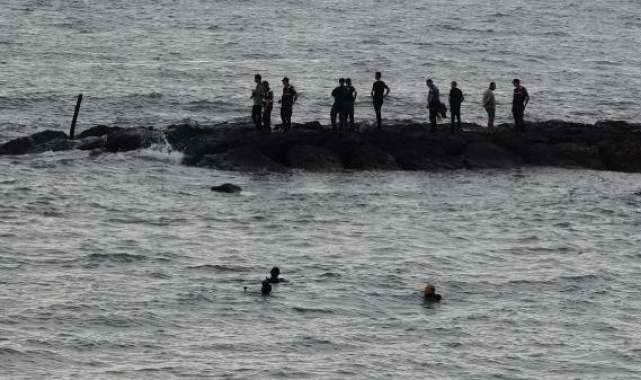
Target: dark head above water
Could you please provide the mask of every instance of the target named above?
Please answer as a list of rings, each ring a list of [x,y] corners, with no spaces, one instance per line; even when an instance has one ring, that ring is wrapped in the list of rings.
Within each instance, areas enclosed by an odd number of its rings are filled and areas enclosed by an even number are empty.
[[[273,267],[270,271],[271,276],[267,281],[271,283],[277,283],[281,281],[281,279],[279,279],[280,271],[279,267]]]
[[[272,287],[268,279],[265,279],[262,283],[261,289],[261,293],[264,295],[268,295],[271,293],[272,289]]]
[[[424,298],[426,301],[435,302],[439,302],[442,298],[440,294],[436,294],[435,291],[436,291],[435,286],[431,284],[427,284],[424,289],[423,294],[424,292]]]

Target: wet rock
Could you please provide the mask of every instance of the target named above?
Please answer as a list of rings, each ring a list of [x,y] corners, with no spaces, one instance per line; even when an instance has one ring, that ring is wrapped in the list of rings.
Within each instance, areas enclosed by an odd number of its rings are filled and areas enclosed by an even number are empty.
[[[487,140],[482,142],[475,142],[468,145],[465,149],[464,155],[465,164],[471,168],[511,168],[520,166],[522,164],[520,158],[503,147],[493,144]]]
[[[189,124],[175,124],[171,125],[165,129],[165,133],[167,140],[175,150],[183,151],[186,147],[186,142],[194,137],[206,134],[215,133],[215,131],[213,130],[197,126],[193,126]]]
[[[302,146],[297,146],[290,150],[287,156],[288,167],[293,168],[302,169],[312,171],[335,171],[343,169],[343,165],[339,157],[331,151],[324,148],[311,145],[304,145]]]
[[[29,154],[34,154],[41,153],[49,151],[66,151],[76,149],[80,143],[76,141],[65,138],[59,138],[40,144],[34,146],[30,148],[27,152]]]
[[[78,140],[79,145],[75,149],[82,150],[89,150],[100,149],[105,148],[107,144],[107,140],[106,136],[91,136]]]
[[[20,155],[26,153],[37,145],[46,143],[53,140],[63,140],[68,139],[68,135],[62,131],[45,130],[28,136],[12,140],[0,146],[0,155]]]
[[[211,190],[215,192],[226,193],[230,193],[228,194],[235,193],[239,193],[242,191],[241,187],[230,183],[224,183],[224,184],[216,186],[211,187]]]
[[[356,148],[346,166],[351,169],[364,170],[399,170],[400,168],[395,158],[375,145],[367,143]]]
[[[263,154],[258,149],[239,148],[241,149],[234,149],[221,153],[205,155],[202,160],[198,162],[196,166],[201,167],[207,167],[221,170],[251,172],[287,172],[286,167],[271,160]]]
[[[102,125],[98,125],[85,130],[75,137],[78,139],[84,139],[88,137],[97,137],[106,135],[123,129],[121,127]]]
[[[610,141],[599,144],[598,149],[600,158],[606,169],[627,172],[641,172],[641,145],[639,141],[625,141],[623,142]]]
[[[164,139],[164,135],[163,132],[151,128],[137,127],[138,128],[123,129],[107,134],[107,143],[105,148],[110,152],[122,152],[142,149],[150,147],[153,143],[162,143]]]

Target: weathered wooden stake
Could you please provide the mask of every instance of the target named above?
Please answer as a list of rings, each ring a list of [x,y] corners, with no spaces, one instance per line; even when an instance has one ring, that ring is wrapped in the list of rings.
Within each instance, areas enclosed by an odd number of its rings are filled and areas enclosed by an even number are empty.
[[[79,112],[79,111],[83,96],[82,94],[79,94],[73,117],[69,135],[70,135],[70,139],[74,139],[75,129]]]

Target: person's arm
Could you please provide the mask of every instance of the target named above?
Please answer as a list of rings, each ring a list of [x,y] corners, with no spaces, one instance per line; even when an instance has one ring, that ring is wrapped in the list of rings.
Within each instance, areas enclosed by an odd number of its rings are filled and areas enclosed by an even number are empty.
[[[355,88],[353,90],[353,99],[355,100],[357,98],[358,94]]]
[[[389,87],[385,84],[385,92],[384,97],[387,97],[389,95],[390,91],[391,91]]]
[[[292,105],[296,103],[297,99],[297,93],[293,86],[292,85],[292,89],[291,87],[293,94]]]
[[[461,96],[461,103],[464,102],[465,99],[463,94],[461,90],[461,94],[460,92]]]
[[[370,94],[373,99],[374,96],[374,91],[375,85],[373,85],[371,92],[371,94]]]
[[[523,87],[524,95],[525,95],[524,108],[526,107],[528,103],[530,98],[529,99],[529,95],[526,89],[524,88]]]

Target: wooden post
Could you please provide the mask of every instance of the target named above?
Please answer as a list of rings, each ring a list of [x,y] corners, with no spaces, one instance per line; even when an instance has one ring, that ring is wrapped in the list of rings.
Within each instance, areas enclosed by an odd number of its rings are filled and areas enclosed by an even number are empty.
[[[70,135],[70,139],[74,139],[75,129],[79,112],[79,111],[83,96],[82,94],[79,94],[73,117],[69,135]]]

